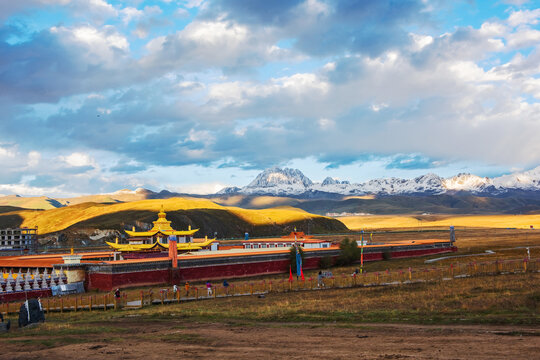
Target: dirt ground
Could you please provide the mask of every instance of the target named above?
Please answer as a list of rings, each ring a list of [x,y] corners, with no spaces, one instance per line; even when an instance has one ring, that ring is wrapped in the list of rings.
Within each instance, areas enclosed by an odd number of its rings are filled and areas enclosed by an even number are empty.
[[[179,321],[162,321],[138,323],[136,319],[125,319],[114,324],[126,331],[121,334],[95,334],[85,335],[82,343],[74,343],[50,348],[43,344],[35,343],[35,338],[25,344],[20,337],[16,343],[3,338],[0,349],[0,359],[59,359],[66,358],[79,359],[83,358],[98,359],[167,359],[172,358],[211,359],[310,359],[314,358],[335,359],[527,359],[538,358],[540,349],[540,328],[524,326],[458,325],[363,324],[359,325],[273,323],[241,324],[203,323],[186,324]]]

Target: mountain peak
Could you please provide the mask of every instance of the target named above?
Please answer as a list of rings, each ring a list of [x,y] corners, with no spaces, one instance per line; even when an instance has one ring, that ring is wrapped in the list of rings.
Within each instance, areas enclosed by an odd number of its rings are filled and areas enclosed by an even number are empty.
[[[266,170],[259,174],[247,187],[250,188],[263,188],[274,187],[282,185],[288,185],[300,187],[309,187],[314,183],[299,170],[297,169],[286,168],[282,169],[278,167],[274,167]]]
[[[295,169],[274,167],[263,171],[248,185],[242,188],[235,187],[223,189],[219,194],[227,194],[238,193],[253,195],[305,196],[309,197],[318,196],[323,194],[360,195],[370,194],[381,195],[420,194],[429,195],[442,194],[454,191],[467,192],[489,196],[497,196],[514,191],[527,191],[540,192],[540,166],[531,170],[518,173],[514,173],[493,178],[481,177],[471,174],[461,173],[450,178],[443,178],[433,173],[428,173],[412,179],[390,178],[375,179],[362,183],[351,184],[347,181],[341,181],[331,177],[325,178],[322,183],[314,183],[299,170]]]

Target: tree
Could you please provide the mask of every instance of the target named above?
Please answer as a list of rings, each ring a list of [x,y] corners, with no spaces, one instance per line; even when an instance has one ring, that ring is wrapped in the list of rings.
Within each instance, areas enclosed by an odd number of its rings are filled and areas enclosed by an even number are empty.
[[[344,238],[340,244],[340,254],[338,260],[339,264],[344,265],[348,265],[354,263],[360,259],[361,250],[358,246],[356,241],[348,238]]]

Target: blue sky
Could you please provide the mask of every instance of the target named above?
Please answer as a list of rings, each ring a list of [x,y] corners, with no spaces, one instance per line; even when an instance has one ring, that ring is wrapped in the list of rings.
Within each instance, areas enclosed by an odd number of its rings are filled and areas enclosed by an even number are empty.
[[[244,186],[262,170],[272,166],[297,167],[316,182],[330,176],[358,183],[381,176],[410,178],[429,172],[446,177],[462,172],[493,176],[540,166],[540,2],[535,0],[461,1],[439,0],[367,1],[286,0],[264,1],[238,0],[125,0],[21,0],[0,2],[0,194],[64,196],[112,192],[125,188],[211,193],[229,185]]]

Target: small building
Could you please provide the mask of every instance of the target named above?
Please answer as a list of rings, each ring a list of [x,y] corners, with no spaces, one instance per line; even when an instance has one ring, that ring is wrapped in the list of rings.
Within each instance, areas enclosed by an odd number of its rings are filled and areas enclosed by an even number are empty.
[[[311,235],[306,235],[302,232],[291,232],[290,234],[279,238],[264,238],[245,240],[241,243],[244,249],[280,248],[288,248],[294,245],[295,243],[302,247],[307,249],[322,248],[330,248],[331,244],[330,241],[315,239]]]
[[[5,250],[20,251],[33,249],[36,244],[37,234],[37,228],[26,228],[14,228],[0,229],[0,250]]]

